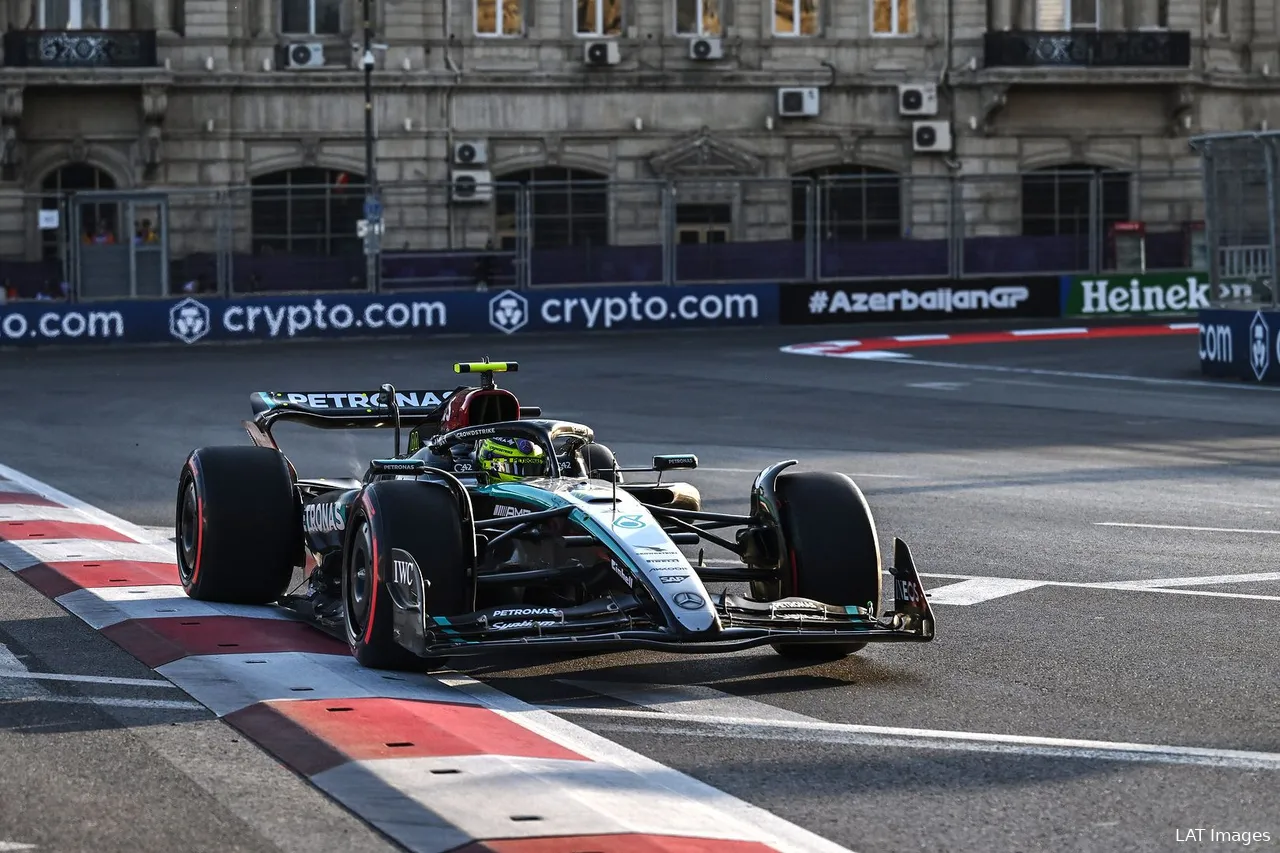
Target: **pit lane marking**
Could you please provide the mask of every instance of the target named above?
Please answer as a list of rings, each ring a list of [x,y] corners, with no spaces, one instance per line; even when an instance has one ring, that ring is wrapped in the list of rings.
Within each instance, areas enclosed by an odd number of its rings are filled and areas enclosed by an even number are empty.
[[[1280,601],[1280,595],[1268,595],[1179,588],[1188,586],[1260,582],[1280,580],[1280,571],[1255,573],[1176,578],[1090,582],[1077,582],[988,577],[939,573],[919,573],[922,578],[958,580],[959,583],[933,588],[926,587],[926,594],[931,604],[966,606],[1041,587],[1060,587],[1099,590],[1156,593],[1266,601]],[[985,590],[1000,593],[980,597]]]

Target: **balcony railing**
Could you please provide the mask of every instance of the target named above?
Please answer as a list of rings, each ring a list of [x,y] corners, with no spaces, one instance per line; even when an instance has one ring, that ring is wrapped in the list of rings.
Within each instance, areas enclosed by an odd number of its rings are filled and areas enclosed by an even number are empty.
[[[155,30],[17,30],[4,33],[4,51],[3,66],[8,67],[54,68],[62,69],[85,68],[153,68],[158,66]]]
[[[989,68],[1006,67],[1162,68],[1187,68],[1191,64],[1189,31],[1014,31],[988,32],[985,37],[984,52],[985,66]]]

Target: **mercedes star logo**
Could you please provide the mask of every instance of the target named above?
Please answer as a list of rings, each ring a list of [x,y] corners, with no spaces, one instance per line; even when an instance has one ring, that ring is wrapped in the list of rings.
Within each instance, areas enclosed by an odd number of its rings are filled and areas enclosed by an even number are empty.
[[[686,591],[683,591],[676,594],[673,598],[674,603],[678,606],[684,609],[693,610],[700,609],[704,603],[702,597],[695,593]]]

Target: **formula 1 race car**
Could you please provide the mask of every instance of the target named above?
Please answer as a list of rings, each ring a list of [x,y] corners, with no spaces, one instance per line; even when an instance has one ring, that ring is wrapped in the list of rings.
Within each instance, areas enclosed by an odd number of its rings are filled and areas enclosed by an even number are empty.
[[[781,654],[803,660],[836,660],[874,641],[931,641],[935,620],[906,543],[894,539],[893,608],[882,610],[882,562],[877,529],[864,496],[849,476],[826,472],[786,472],[795,460],[768,465],[754,480],[746,516],[702,511],[699,490],[686,483],[662,483],[663,472],[697,468],[691,454],[656,455],[648,468],[623,468],[587,425],[551,419],[495,384],[494,373],[517,371],[516,362],[454,364],[455,373],[480,375],[480,385],[449,390],[401,392],[386,384],[373,393],[257,392],[251,396],[254,418],[242,423],[255,446],[201,447],[190,454],[180,472],[176,516],[177,563],[183,588],[196,600],[284,607],[346,642],[361,665],[387,669],[432,669],[451,657],[514,648],[574,648],[584,652],[636,648],[681,652],[724,652],[768,644]],[[301,479],[272,436],[272,426],[285,420],[328,429],[394,428],[395,455],[371,461],[361,479]],[[678,548],[706,541],[739,556],[742,566],[708,567],[700,551],[695,563]],[[750,595],[710,592],[708,582],[747,583]],[[312,566],[302,593],[286,594],[295,569]],[[633,483],[625,475],[655,472],[653,482]],[[407,452],[401,453],[402,429],[408,429]],[[732,539],[716,532],[737,527]]]

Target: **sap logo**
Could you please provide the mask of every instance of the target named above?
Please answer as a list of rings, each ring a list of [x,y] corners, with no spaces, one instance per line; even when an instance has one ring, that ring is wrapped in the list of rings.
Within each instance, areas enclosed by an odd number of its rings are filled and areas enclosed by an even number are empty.
[[[495,517],[511,517],[531,514],[533,510],[526,508],[522,508],[505,505],[496,505],[493,512]]]
[[[660,582],[664,584],[678,583],[687,579],[688,575],[659,575]]]
[[[308,504],[304,509],[303,529],[309,533],[330,533],[345,530],[345,522],[343,508],[334,503]]]
[[[393,562],[394,581],[398,584],[409,585],[413,585],[413,579],[417,570],[417,566],[413,562],[396,558]]]

